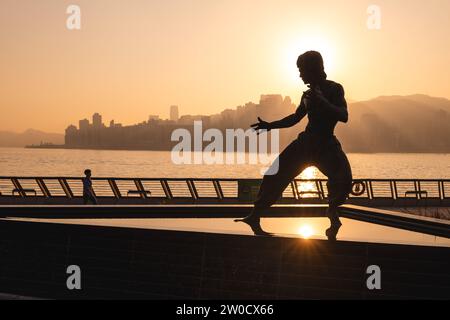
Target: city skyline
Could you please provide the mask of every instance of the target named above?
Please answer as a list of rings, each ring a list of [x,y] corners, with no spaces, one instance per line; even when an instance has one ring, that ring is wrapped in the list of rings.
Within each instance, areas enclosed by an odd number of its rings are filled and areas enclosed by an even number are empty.
[[[342,137],[342,142],[347,150],[354,152],[450,152],[450,128],[448,124],[450,120],[450,100],[442,99],[422,95],[382,97],[366,102],[351,102],[348,107],[352,120],[347,126],[338,125],[336,129],[336,135]],[[258,103],[248,103],[235,109],[227,109],[217,114],[211,116],[199,115],[184,115],[177,121],[156,118],[152,115],[148,121],[143,121],[133,125],[123,126],[112,122],[108,128],[101,121],[101,115],[94,113],[91,124],[88,119],[80,120],[79,131],[73,124],[66,129],[66,148],[138,150],[171,150],[175,144],[171,137],[174,131],[181,128],[186,129],[193,135],[194,121],[202,121],[201,126],[207,129],[212,128],[219,131],[223,134],[227,129],[248,129],[258,116],[264,119],[279,119],[293,112],[296,108],[289,97],[284,97],[280,95],[261,95]],[[294,128],[280,131],[280,144],[283,148],[306,126],[304,121]]]
[[[153,115],[151,114],[147,116],[148,120],[142,119],[134,123],[130,123],[116,122],[116,119],[106,117],[104,123],[102,122],[104,118],[98,112],[94,111],[91,112],[92,124],[94,123],[94,117],[96,117],[106,127],[105,123],[109,123],[109,127],[122,127],[133,126],[147,123],[151,120],[166,121],[175,121],[171,119],[171,112],[174,107],[176,107],[178,120],[183,124],[189,123],[195,120],[199,120],[202,118],[207,118],[216,117],[224,113],[236,111],[248,105],[256,105],[257,104],[251,101],[231,108],[228,108],[221,110],[217,113],[213,114],[199,114],[195,115],[189,114],[184,114],[180,115],[180,109],[178,105],[170,105],[168,108],[168,116],[164,118],[160,115]],[[14,133],[18,134],[22,132],[31,131],[53,134],[64,134],[68,127],[73,126],[79,130],[82,126],[87,127],[91,124],[85,114],[78,122],[69,121],[69,124],[62,124],[63,130],[58,132],[50,132],[42,130],[39,126],[25,129],[24,131],[2,130],[0,131]],[[346,98],[348,104],[362,104],[369,103],[375,100],[381,99],[382,100],[387,100],[391,98],[401,98],[418,97],[422,96],[434,100],[444,101],[446,104],[450,103],[450,99],[439,97],[435,97],[419,94],[415,94],[411,95],[407,95],[403,96],[399,95],[385,96],[380,96],[372,99],[360,101],[356,101]],[[275,97],[282,97],[282,94],[261,94],[259,100],[269,96]],[[292,101],[291,97],[286,96],[284,97]],[[257,118],[248,120],[251,122]],[[78,127],[76,125],[77,122]]]

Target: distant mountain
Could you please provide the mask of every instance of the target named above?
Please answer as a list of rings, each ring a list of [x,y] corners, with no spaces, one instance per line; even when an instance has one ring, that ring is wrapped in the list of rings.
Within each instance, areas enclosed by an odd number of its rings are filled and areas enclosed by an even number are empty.
[[[336,133],[341,139],[347,151],[362,152],[450,152],[450,100],[417,94],[405,96],[382,96],[374,99],[349,104],[349,112],[350,118],[347,125],[339,124]]]
[[[47,133],[42,131],[31,129],[29,129],[21,133],[18,133],[6,131],[0,131],[0,147],[22,147],[33,144],[37,145],[42,143],[64,144],[64,135],[56,133]]]

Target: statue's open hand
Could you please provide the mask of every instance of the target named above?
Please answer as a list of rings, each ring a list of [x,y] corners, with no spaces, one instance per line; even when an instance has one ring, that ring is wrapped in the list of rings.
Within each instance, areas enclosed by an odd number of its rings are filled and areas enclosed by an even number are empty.
[[[256,131],[257,131],[258,136],[260,134],[260,130],[265,130],[270,131],[272,128],[269,122],[263,120],[259,117],[258,116],[258,121],[260,122],[252,124],[251,127]]]

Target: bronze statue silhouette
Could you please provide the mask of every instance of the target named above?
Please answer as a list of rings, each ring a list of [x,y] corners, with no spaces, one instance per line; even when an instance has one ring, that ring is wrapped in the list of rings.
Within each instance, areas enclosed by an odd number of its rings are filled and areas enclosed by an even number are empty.
[[[310,166],[315,166],[327,177],[328,199],[329,206],[327,212],[331,225],[330,234],[341,226],[337,208],[344,203],[352,189],[352,174],[349,162],[341,147],[340,143],[334,134],[334,129],[338,121],[346,123],[348,119],[347,105],[344,95],[344,88],[339,84],[327,79],[321,54],[315,51],[309,51],[299,56],[297,63],[302,81],[310,87],[302,96],[300,104],[294,113],[280,120],[272,122],[265,121],[258,117],[258,123],[251,125],[256,131],[286,128],[294,126],[308,115],[308,122],[305,131],[301,132],[295,140],[281,152],[276,161],[277,167],[275,174],[265,174],[251,213],[246,218],[234,220],[248,224],[256,235],[271,235],[261,228],[260,221],[260,215],[277,201],[290,182],[305,169]]]

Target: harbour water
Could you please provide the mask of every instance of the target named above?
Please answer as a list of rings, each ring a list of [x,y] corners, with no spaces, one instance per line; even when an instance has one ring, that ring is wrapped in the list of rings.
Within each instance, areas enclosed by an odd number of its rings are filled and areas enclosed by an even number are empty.
[[[189,164],[177,165],[172,162],[170,151],[125,151],[91,150],[39,149],[9,148],[0,148],[0,176],[81,176],[85,168],[89,168],[93,171],[93,175],[99,177],[181,177],[204,178],[260,178],[263,165],[240,164],[230,165],[224,165]],[[349,153],[348,157],[352,167],[354,178],[387,178],[450,179],[450,154],[403,154],[391,153],[365,154]],[[315,168],[309,168],[301,174],[300,178],[320,178],[324,176]]]

